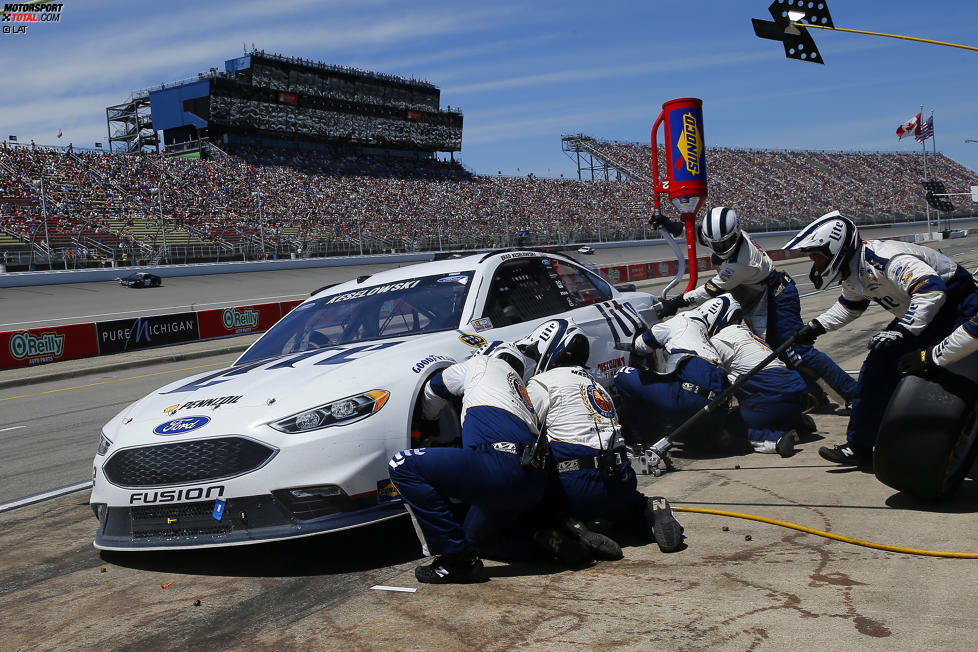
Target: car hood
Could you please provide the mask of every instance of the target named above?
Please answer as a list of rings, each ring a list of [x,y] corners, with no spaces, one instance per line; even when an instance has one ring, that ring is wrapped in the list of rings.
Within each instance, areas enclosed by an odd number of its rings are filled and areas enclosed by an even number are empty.
[[[416,389],[432,369],[450,364],[465,357],[475,349],[462,343],[456,330],[447,332],[330,347],[243,364],[186,378],[159,389],[129,407],[107,424],[105,430],[111,439],[124,423],[122,430],[145,435],[173,420],[206,417],[210,428],[189,423],[184,431],[174,427],[164,434],[178,436],[224,435],[233,432],[244,434],[265,424],[338,399],[377,389],[390,390],[392,400],[414,395]],[[162,437],[153,437],[162,444]]]

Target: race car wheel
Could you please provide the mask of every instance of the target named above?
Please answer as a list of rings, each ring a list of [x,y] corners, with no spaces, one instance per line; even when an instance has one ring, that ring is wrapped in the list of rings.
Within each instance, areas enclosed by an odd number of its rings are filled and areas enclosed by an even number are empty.
[[[973,389],[966,379],[948,374],[938,381],[913,376],[903,379],[888,404],[878,435],[874,457],[874,472],[877,478],[886,485],[917,498],[936,501],[945,499],[957,489],[972,466],[978,453],[978,428]]]

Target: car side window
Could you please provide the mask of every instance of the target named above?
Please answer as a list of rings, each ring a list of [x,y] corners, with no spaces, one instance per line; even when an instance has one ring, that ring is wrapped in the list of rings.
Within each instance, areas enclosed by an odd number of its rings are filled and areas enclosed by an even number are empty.
[[[569,293],[570,298],[574,301],[575,307],[579,307],[601,302],[612,298],[612,291],[609,285],[594,275],[581,268],[562,261],[553,260],[551,266],[563,285]]]
[[[547,259],[535,258],[524,258],[504,262],[497,268],[490,287],[485,310],[482,316],[490,318],[495,326],[500,327],[555,314],[566,311],[575,307],[574,303]]]

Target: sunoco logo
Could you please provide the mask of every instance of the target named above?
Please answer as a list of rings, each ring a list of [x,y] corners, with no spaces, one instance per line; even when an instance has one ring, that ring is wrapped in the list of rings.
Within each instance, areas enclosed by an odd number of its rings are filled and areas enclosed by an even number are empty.
[[[229,330],[247,327],[254,328],[258,326],[259,318],[259,311],[251,309],[237,310],[233,308],[227,308],[222,313],[222,322],[224,327]]]
[[[14,334],[9,341],[9,352],[14,359],[21,360],[29,357],[46,356],[60,357],[63,353],[65,336],[54,333],[45,333],[41,337],[37,337],[26,331]]]
[[[683,115],[683,131],[677,142],[677,146],[685,161],[685,167],[690,174],[696,175],[700,174],[700,160],[703,150],[703,144],[696,118],[693,113],[687,113]]]

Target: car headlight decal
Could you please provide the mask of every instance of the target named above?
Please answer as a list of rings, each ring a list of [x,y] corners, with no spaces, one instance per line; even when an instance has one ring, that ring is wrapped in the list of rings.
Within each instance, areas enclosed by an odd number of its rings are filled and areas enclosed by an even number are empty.
[[[385,390],[373,390],[360,394],[339,399],[268,424],[273,428],[286,433],[294,433],[305,432],[328,427],[345,425],[358,421],[378,412],[386,403],[391,393]]]
[[[113,443],[108,439],[104,433],[101,432],[97,450],[97,456],[104,456]]]

